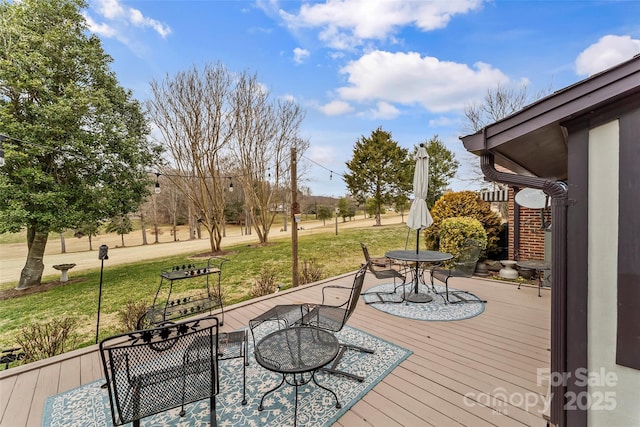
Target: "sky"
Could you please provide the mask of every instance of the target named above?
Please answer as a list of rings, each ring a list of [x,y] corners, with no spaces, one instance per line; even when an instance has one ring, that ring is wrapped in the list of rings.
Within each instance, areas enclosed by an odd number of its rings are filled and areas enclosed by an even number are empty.
[[[341,197],[348,193],[342,177],[357,140],[381,127],[401,146],[409,149],[437,135],[462,165],[450,187],[456,191],[474,190],[472,156],[465,151],[458,137],[472,133],[464,114],[464,107],[482,102],[485,93],[499,85],[516,88],[526,85],[529,94],[559,90],[640,54],[640,0],[601,1],[583,0],[528,1],[438,0],[331,0],[310,2],[270,0],[90,0],[84,14],[91,30],[101,38],[104,49],[113,59],[112,67],[121,85],[131,90],[141,102],[150,96],[149,84],[193,67],[220,62],[231,71],[255,73],[273,97],[294,98],[306,111],[300,134],[310,145],[303,158],[308,167],[299,184],[308,187],[313,195]]]

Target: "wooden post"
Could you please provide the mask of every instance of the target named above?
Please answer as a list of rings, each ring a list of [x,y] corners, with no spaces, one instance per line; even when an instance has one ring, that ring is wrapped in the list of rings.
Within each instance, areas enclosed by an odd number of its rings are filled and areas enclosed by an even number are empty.
[[[300,214],[300,208],[297,199],[297,160],[296,147],[291,147],[291,187],[292,195],[291,199],[292,203],[291,206],[292,224],[291,228],[292,238],[292,286],[296,288],[299,284],[298,261],[298,223],[296,223],[296,214]]]

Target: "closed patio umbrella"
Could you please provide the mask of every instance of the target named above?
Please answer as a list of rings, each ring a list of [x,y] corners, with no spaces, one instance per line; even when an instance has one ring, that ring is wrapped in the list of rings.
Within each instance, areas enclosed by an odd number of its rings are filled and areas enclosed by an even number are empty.
[[[416,230],[416,242],[415,253],[417,258],[419,251],[419,241],[420,231],[433,223],[433,220],[427,207],[426,201],[428,188],[428,156],[424,144],[421,143],[416,155],[416,164],[413,183],[414,199],[410,208],[407,220],[407,224],[410,229]],[[432,300],[431,296],[418,293],[418,282],[420,263],[415,261],[414,284],[414,290],[404,299],[413,302],[428,302]]]
[[[429,161],[426,149],[421,143],[416,156],[416,165],[414,173],[413,185],[414,199],[410,208],[407,220],[407,226],[412,229],[416,230],[416,254],[419,250],[419,240],[420,230],[427,227],[434,222],[427,207],[426,201],[428,188]]]

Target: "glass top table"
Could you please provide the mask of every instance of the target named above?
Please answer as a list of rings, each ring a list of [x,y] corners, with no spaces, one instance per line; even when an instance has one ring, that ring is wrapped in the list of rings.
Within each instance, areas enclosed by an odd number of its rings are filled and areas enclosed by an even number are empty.
[[[409,263],[410,262],[415,263],[415,271],[413,275],[413,290],[409,295],[405,295],[403,298],[407,301],[419,303],[429,302],[434,299],[428,294],[419,292],[419,269],[423,263],[439,263],[453,258],[453,255],[445,252],[421,250],[409,249],[411,250],[394,250],[386,252],[385,255],[388,258]]]
[[[269,334],[259,341],[255,348],[255,355],[257,363],[270,371],[282,374],[282,381],[275,387],[265,393],[262,398],[258,410],[262,410],[265,397],[282,386],[285,382],[295,387],[294,427],[297,423],[298,387],[306,384],[312,380],[319,387],[331,393],[336,401],[336,408],[341,408],[338,398],[334,391],[317,383],[315,376],[315,372],[330,362],[337,356],[339,349],[339,343],[337,339],[331,332],[314,327],[302,326],[296,326],[278,330]]]

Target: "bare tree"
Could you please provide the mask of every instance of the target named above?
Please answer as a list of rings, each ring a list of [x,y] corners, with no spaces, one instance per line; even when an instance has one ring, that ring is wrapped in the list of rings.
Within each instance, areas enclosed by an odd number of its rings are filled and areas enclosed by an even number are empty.
[[[467,119],[464,129],[464,133],[474,133],[479,131],[487,125],[500,120],[520,110],[529,104],[545,96],[551,92],[551,85],[547,88],[539,91],[532,96],[527,85],[523,83],[518,87],[499,84],[496,87],[488,89],[482,102],[475,103],[465,106],[464,113]],[[466,179],[461,179],[464,181],[475,182],[485,186],[484,176],[481,171],[478,157],[470,153],[465,153],[465,162],[471,165],[471,177]],[[498,188],[503,188],[498,183]]]
[[[465,106],[464,112],[467,119],[465,130],[471,133],[475,133],[487,125],[497,121],[523,108],[530,100],[528,86],[523,84],[517,88],[500,83],[494,88],[488,89],[484,97],[483,102],[478,102]]]
[[[267,243],[270,229],[279,210],[286,207],[289,198],[290,168],[290,149],[295,145],[299,157],[308,149],[308,143],[299,138],[299,128],[305,114],[298,104],[290,100],[271,101],[269,92],[259,83],[256,76],[245,73],[238,78],[237,89],[234,94],[234,108],[236,116],[235,127],[235,141],[233,153],[240,172],[240,180],[245,196],[245,201],[248,215],[261,243]]]
[[[499,83],[495,88],[487,89],[483,102],[469,105],[465,107],[465,114],[467,121],[465,130],[471,134],[479,131],[490,123],[496,122],[520,110],[530,103],[545,96],[551,92],[551,85],[546,89],[540,91],[533,95],[530,95],[527,84],[523,84],[517,88],[512,86],[506,86]],[[486,189],[487,184],[482,173],[478,157],[470,153],[465,153],[465,162],[471,166],[471,172],[470,177],[462,180],[472,183],[479,183],[481,187]],[[502,201],[498,204],[502,217],[508,217],[508,203]],[[508,189],[507,185],[494,182],[490,184],[493,190],[500,189]]]
[[[221,248],[223,215],[225,202],[223,189],[225,184],[220,168],[221,155],[225,147],[232,140],[234,128],[234,114],[229,101],[235,86],[235,76],[221,64],[206,65],[202,71],[194,67],[189,70],[177,73],[174,77],[166,76],[162,82],[152,81],[151,88],[153,96],[148,102],[148,108],[153,121],[157,127],[172,158],[171,163],[176,172],[163,174],[188,198],[194,207],[197,220],[208,232],[212,252],[219,252]]]
[[[166,192],[163,189],[162,196],[158,201],[167,213],[172,226],[173,241],[177,241],[177,225],[178,219],[182,213],[186,210],[184,198],[178,189],[174,185],[169,185]]]

